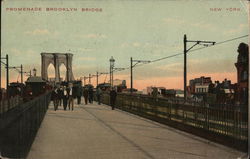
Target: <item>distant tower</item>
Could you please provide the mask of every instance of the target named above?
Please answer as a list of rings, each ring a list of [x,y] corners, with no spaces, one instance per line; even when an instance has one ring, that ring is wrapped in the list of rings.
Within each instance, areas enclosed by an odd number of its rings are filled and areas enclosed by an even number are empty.
[[[238,53],[237,63],[235,63],[235,65],[237,69],[237,97],[236,97],[238,102],[241,104],[247,104],[248,102],[248,86],[249,68],[249,50],[248,45],[244,43],[240,43],[237,50],[239,54]]]

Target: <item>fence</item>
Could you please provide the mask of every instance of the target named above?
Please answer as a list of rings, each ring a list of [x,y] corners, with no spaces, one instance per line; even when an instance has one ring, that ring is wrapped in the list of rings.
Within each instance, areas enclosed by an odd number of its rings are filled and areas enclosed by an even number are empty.
[[[28,153],[37,131],[41,123],[48,108],[48,105],[50,100],[51,92],[48,92],[45,94],[37,97],[32,100],[25,103],[20,104],[14,108],[0,115],[0,151],[2,156],[13,158],[25,158]]]
[[[4,114],[2,113],[6,112],[11,109],[17,106],[23,102],[23,101],[22,97],[17,95],[18,96],[11,97],[8,101],[7,99],[3,100],[0,101],[0,114]]]
[[[223,105],[212,105],[214,106],[203,105],[199,103],[191,102],[185,102],[181,100],[173,98],[172,99],[162,98],[154,98],[149,96],[141,95],[122,94],[118,94],[116,100],[116,107],[122,110],[130,112],[155,121],[163,123],[176,128],[208,139],[217,142],[234,148],[243,151],[247,151],[248,131],[248,113],[247,106]],[[110,101],[109,94],[103,94],[102,98],[102,102],[109,105]]]

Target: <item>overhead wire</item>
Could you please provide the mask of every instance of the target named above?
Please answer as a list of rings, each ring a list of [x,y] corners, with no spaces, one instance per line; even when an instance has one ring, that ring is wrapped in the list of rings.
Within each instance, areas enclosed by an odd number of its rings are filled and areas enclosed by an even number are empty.
[[[225,40],[220,42],[216,42],[214,45],[210,45],[197,48],[189,51],[189,54],[193,52],[197,52],[196,51],[204,49],[215,46],[226,43],[240,39],[250,36],[249,35],[248,33],[247,35],[245,35],[237,37],[230,39]],[[183,52],[178,52],[180,53],[177,53],[167,56],[156,59],[151,61],[147,63],[140,63],[137,65],[133,67],[135,67],[144,66],[142,65],[149,64],[160,61],[171,58],[178,56],[183,55]],[[130,68],[131,67],[125,67],[124,69],[120,70],[115,70],[112,72],[118,72],[126,70]]]

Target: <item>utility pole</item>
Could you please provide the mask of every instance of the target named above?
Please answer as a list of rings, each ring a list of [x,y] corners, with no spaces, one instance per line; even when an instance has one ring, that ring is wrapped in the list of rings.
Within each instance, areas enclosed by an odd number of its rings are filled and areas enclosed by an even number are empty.
[[[131,68],[130,66],[131,71],[130,69],[131,74],[130,85],[131,85],[130,90],[131,94],[133,91],[133,61],[132,57],[130,58]]]
[[[97,79],[96,84],[96,88],[98,85],[98,70],[96,76]]]
[[[84,75],[84,87],[86,84],[86,77]]]
[[[89,77],[89,84],[91,84],[91,78],[92,78],[90,73],[88,79]]]
[[[2,65],[0,61],[0,89],[2,88],[1,82],[2,80],[1,81],[2,77],[1,74],[2,76]],[[1,44],[2,35],[0,38],[0,59],[1,61],[2,54],[1,56],[2,50],[1,46],[2,42]],[[0,22],[1,34],[2,32],[2,22],[1,18],[2,16],[0,16]],[[1,15],[2,15],[2,2],[3,4],[2,0],[1,1],[1,5],[0,9]]]
[[[187,91],[187,73],[186,75],[187,71],[187,67],[186,64],[187,66],[186,61],[187,60],[186,57],[187,52],[186,48],[187,38],[185,33],[184,38],[184,98],[186,101],[187,97],[186,95]]]
[[[199,41],[187,40],[187,37],[185,33],[184,37],[184,41],[183,39],[184,45],[184,99],[187,100],[187,55],[188,51],[189,51],[194,47],[199,44],[205,46],[213,45],[217,42],[209,41]],[[187,43],[189,42],[196,43],[188,49],[187,48]]]
[[[21,74],[21,83],[23,83],[23,73],[26,73],[24,72],[23,72],[23,68],[22,63],[20,67],[16,66],[11,66],[13,67],[9,66],[8,67],[9,71],[11,69],[16,69],[18,72],[19,73]],[[20,69],[20,70],[19,71],[19,69]]]
[[[21,83],[23,83],[23,67],[21,63],[21,73],[20,71],[21,75]]]
[[[6,84],[7,96],[8,98],[8,94],[9,80],[9,61],[8,54],[6,54]]]
[[[130,82],[131,86],[130,87],[130,91],[132,94],[133,90],[133,66],[134,68],[137,64],[142,63],[149,63],[152,61],[138,60],[133,60],[131,56],[130,61],[130,65],[131,63],[130,70],[131,74],[130,78],[131,76]],[[134,66],[133,63],[133,62],[135,62]]]

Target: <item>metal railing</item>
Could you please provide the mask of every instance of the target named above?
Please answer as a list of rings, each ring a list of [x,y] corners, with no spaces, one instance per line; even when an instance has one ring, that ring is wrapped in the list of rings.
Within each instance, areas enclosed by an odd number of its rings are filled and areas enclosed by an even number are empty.
[[[187,132],[203,137],[216,142],[229,146],[242,151],[247,151],[248,131],[248,115],[247,106],[225,105],[216,105],[210,106],[199,103],[191,102],[184,102],[184,100],[177,100],[174,98],[156,98],[149,96],[133,94],[134,95],[118,93],[116,100],[116,107],[122,110],[127,111],[152,120],[157,121]],[[105,104],[110,104],[110,98],[108,93],[104,93],[102,97],[102,102]]]
[[[37,131],[38,130],[46,112],[50,101],[51,92],[47,92],[47,93],[39,96],[25,103],[20,104],[14,108],[0,115],[0,149],[1,155],[6,157],[13,158],[25,158],[28,153]]]
[[[23,100],[21,96],[13,96],[15,97],[10,97],[9,101],[8,99],[2,100],[0,102],[0,114],[2,114],[13,108],[17,106],[23,102]]]

